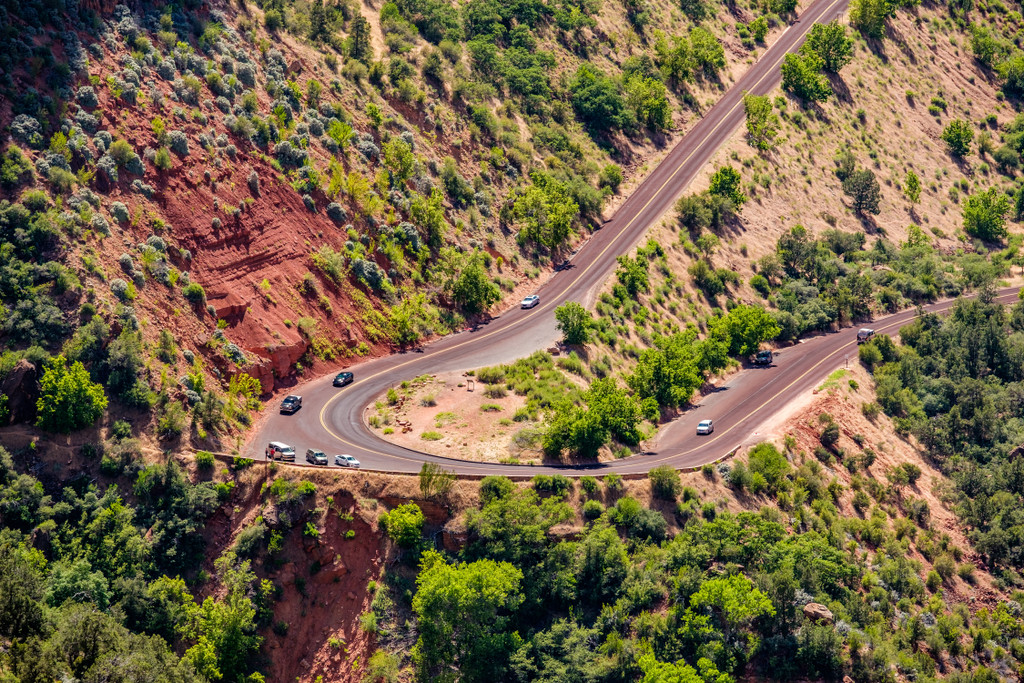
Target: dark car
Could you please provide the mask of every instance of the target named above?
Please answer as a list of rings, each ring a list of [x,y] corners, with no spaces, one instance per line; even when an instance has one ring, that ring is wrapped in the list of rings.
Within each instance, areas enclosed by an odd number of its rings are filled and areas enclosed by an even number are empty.
[[[280,413],[292,414],[301,408],[302,402],[301,396],[291,395],[283,399],[280,409]]]
[[[756,353],[753,359],[753,363],[756,365],[760,365],[767,366],[772,364],[773,354],[771,350],[761,350]]]
[[[333,386],[338,387],[342,387],[348,385],[354,381],[354,376],[352,372],[346,372],[341,372],[337,374],[333,381]]]

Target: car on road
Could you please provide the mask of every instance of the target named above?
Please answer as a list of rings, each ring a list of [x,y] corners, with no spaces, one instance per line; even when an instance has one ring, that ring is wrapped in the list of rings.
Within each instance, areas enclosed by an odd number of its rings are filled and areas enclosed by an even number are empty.
[[[288,462],[294,462],[296,453],[294,448],[281,442],[270,442],[267,447],[265,453],[267,459]]]
[[[302,397],[297,395],[288,395],[282,402],[280,409],[281,414],[293,414],[301,408],[302,404]]]
[[[769,350],[762,350],[757,352],[753,358],[753,365],[768,366],[772,365],[773,356],[773,352]]]
[[[354,382],[354,376],[352,372],[345,371],[336,375],[333,381],[333,387],[342,387]]]
[[[696,431],[697,435],[702,435],[711,434],[714,430],[713,421],[709,419],[699,421]]]
[[[311,449],[307,449],[305,457],[307,462],[316,465],[328,465],[328,460],[326,454],[321,450],[309,448]]]
[[[875,334],[875,330],[868,328],[861,328],[857,334],[857,344],[861,344],[866,342],[870,340]]]
[[[338,466],[345,467],[360,468],[360,463],[357,459],[350,455],[344,454],[335,455],[335,464]]]
[[[521,303],[521,309],[529,309],[534,307],[538,305],[540,300],[539,295],[533,294],[535,295],[530,295],[524,298]]]

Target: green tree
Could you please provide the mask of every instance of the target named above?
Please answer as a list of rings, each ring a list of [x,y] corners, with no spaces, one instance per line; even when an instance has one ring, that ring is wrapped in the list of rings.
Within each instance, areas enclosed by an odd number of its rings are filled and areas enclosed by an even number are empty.
[[[555,315],[558,329],[562,332],[565,343],[571,345],[586,344],[589,340],[591,327],[593,323],[593,317],[587,309],[577,302],[569,301],[555,309]]]
[[[880,39],[884,37],[885,23],[892,10],[889,0],[853,0],[850,9],[850,24],[864,35],[871,38]]]
[[[638,76],[631,77],[626,83],[626,103],[632,109],[635,120],[655,131],[663,131],[671,127],[672,122],[671,113],[671,108],[664,83],[660,79]]]
[[[432,247],[437,248],[441,246],[447,224],[445,218],[443,205],[444,197],[440,190],[434,187],[428,199],[419,194],[414,194],[410,207],[410,213],[412,217],[426,233],[427,243]]]
[[[971,37],[971,49],[977,61],[987,68],[991,68],[1000,62],[1008,51],[1006,44],[994,35],[987,26],[972,23],[970,27]]]
[[[514,200],[512,211],[513,215],[522,226],[518,238],[522,242],[530,241],[554,250],[560,248],[572,233],[573,222],[579,214],[579,206],[569,193],[566,185],[543,172],[533,171],[531,177],[533,183]]]
[[[1010,210],[1010,200],[1000,189],[990,187],[988,190],[969,196],[963,205],[963,226],[966,233],[971,236],[988,241],[999,241],[1006,237],[1007,231],[1005,224],[1006,217]]]
[[[851,61],[853,54],[853,40],[847,36],[846,28],[836,20],[826,24],[816,24],[811,27],[806,43],[822,60],[822,67],[826,72],[837,73],[847,64]]]
[[[707,611],[711,613],[713,622],[721,633],[724,648],[733,655],[744,659],[756,651],[760,639],[753,633],[747,630],[757,618],[776,614],[771,600],[758,589],[749,578],[742,574],[735,574],[727,577],[716,577],[702,583],[699,590],[691,596],[684,621],[692,625],[700,620],[699,615]]]
[[[726,165],[718,168],[712,176],[710,181],[709,192],[713,195],[724,197],[730,200],[734,205],[739,206],[745,202],[747,197],[742,188],[742,178],[739,172],[730,165]]]
[[[76,361],[69,367],[64,356],[60,355],[47,361],[40,385],[40,396],[37,402],[37,425],[50,432],[67,433],[92,425],[101,417],[108,404],[108,400],[100,384],[92,382],[88,372],[80,362]]]
[[[855,211],[859,214],[869,213],[876,215],[880,213],[880,205],[881,193],[879,184],[875,175],[870,169],[862,169],[851,173],[842,183],[843,192],[851,197]]]
[[[674,468],[667,465],[652,468],[648,473],[648,477],[651,483],[652,492],[655,496],[664,500],[674,501],[679,495],[682,490],[682,483],[679,476],[679,472]]]
[[[632,121],[617,83],[591,64],[585,62],[578,69],[569,86],[572,105],[581,121],[588,126],[597,130],[618,129],[631,127]]]
[[[350,34],[348,40],[348,53],[351,58],[361,62],[368,63],[373,59],[373,50],[369,23],[362,15],[357,13],[351,24]]]
[[[420,635],[412,651],[412,657],[421,679],[444,682],[465,681],[491,681],[504,679],[509,657],[519,647],[521,640],[517,633],[508,631],[509,619],[523,601],[519,588],[523,573],[511,564],[485,559],[458,565],[448,565],[439,553],[431,550],[424,553],[416,581],[418,587],[412,606],[418,617]]]
[[[920,200],[921,186],[919,178],[912,169],[907,171],[904,184],[904,194],[908,200],[913,204],[917,204]]]
[[[310,39],[314,41],[327,41],[330,37],[327,22],[327,14],[324,5],[323,0],[315,0],[310,9],[309,19],[310,23],[309,34]]]
[[[327,127],[327,134],[339,147],[342,152],[344,152],[348,144],[355,135],[350,125],[342,122],[333,117]]]
[[[695,65],[706,79],[716,79],[720,70],[725,68],[724,48],[720,41],[709,31],[701,26],[696,26],[690,32],[689,36],[693,59]]]
[[[0,163],[0,185],[6,188],[13,188],[21,184],[32,180],[34,174],[31,162],[18,147],[12,144],[6,150]]]
[[[625,255],[620,255],[617,259],[619,267],[616,271],[616,277],[630,295],[635,297],[640,293],[649,291],[649,281],[648,264],[646,258],[639,254],[631,258]]]
[[[763,477],[769,490],[773,492],[780,490],[786,486],[788,476],[792,469],[786,457],[775,448],[771,443],[761,442],[749,451],[748,464],[751,474],[758,474]]]
[[[664,79],[675,86],[692,80],[695,63],[690,43],[684,36],[667,36],[661,31],[656,33],[655,46],[656,61],[662,73]]]
[[[998,74],[1004,79],[1003,90],[1006,94],[1017,95],[1024,93],[1024,52],[1018,50],[1014,50],[1011,56],[999,63],[996,69]]]
[[[268,581],[260,583],[252,571],[248,560],[236,564],[234,555],[228,554],[217,560],[215,564],[226,593],[217,599],[208,596],[201,605],[191,605],[189,613],[180,629],[183,635],[196,643],[185,652],[185,659],[191,662],[198,672],[209,680],[242,681],[253,671],[255,655],[263,640],[256,632],[257,605],[253,599],[254,593],[259,599],[266,600],[274,586]]]
[[[315,79],[311,79],[307,82],[306,95],[306,103],[311,108],[317,109],[319,108],[323,87],[321,83]]]
[[[735,307],[724,316],[720,318],[712,320],[710,324],[712,328],[721,328],[723,334],[729,341],[729,352],[734,355],[741,356],[749,356],[757,351],[761,343],[775,338],[781,330],[774,317],[760,306],[740,304]]]
[[[746,117],[746,123],[748,134],[748,138],[752,146],[759,150],[766,151],[774,148],[774,141],[778,132],[779,122],[778,117],[774,113],[770,98],[766,96],[761,96],[745,93],[743,101]]]
[[[425,517],[419,506],[411,502],[407,504],[400,505],[390,512],[381,516],[381,525],[387,532],[389,537],[401,547],[412,548],[420,541],[425,521]]]
[[[801,49],[799,53],[786,55],[781,67],[783,88],[803,100],[813,102],[825,102],[832,94],[832,90],[828,81],[820,72],[824,65],[821,57],[815,52],[806,47]]]
[[[383,152],[385,166],[393,175],[398,182],[403,183],[412,175],[415,165],[415,158],[409,144],[399,137],[394,137],[384,145]]]
[[[453,301],[465,312],[472,315],[485,312],[501,298],[500,289],[491,279],[484,265],[482,256],[478,251],[465,258],[457,275],[450,280],[449,291]]]
[[[949,152],[954,156],[960,158],[965,156],[969,153],[974,134],[973,130],[970,123],[961,119],[954,119],[945,127],[940,138],[946,143]]]
[[[656,339],[653,347],[642,351],[633,373],[627,377],[627,385],[641,398],[654,398],[660,407],[677,407],[689,401],[695,391],[703,384],[704,376],[699,364],[700,359],[695,342],[695,333],[691,330],[666,337],[660,337]]]

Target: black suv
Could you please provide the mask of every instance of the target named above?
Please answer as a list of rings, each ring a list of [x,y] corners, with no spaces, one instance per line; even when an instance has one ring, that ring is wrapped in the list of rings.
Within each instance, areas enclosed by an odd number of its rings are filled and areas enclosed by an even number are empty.
[[[280,413],[292,414],[301,408],[302,402],[301,396],[291,395],[283,399],[280,409]]]
[[[772,364],[773,356],[772,351],[768,350],[761,350],[756,353],[753,359],[753,363],[756,365],[762,365],[767,366]]]
[[[333,381],[333,387],[342,387],[347,385],[353,382],[354,376],[352,372],[346,372],[348,371],[337,374]]]

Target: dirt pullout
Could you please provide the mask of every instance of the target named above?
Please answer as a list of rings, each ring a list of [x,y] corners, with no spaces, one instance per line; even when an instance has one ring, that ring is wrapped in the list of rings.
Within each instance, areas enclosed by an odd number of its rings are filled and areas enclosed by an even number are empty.
[[[537,423],[512,421],[516,411],[525,405],[525,398],[508,391],[504,397],[489,397],[485,395],[485,385],[462,373],[454,372],[418,378],[395,388],[398,399],[394,405],[389,405],[387,393],[365,411],[367,422],[382,439],[405,447],[437,455],[482,462],[506,462],[517,458],[521,463],[540,462],[543,454],[535,444],[516,445],[514,438],[520,431],[535,429]]]

